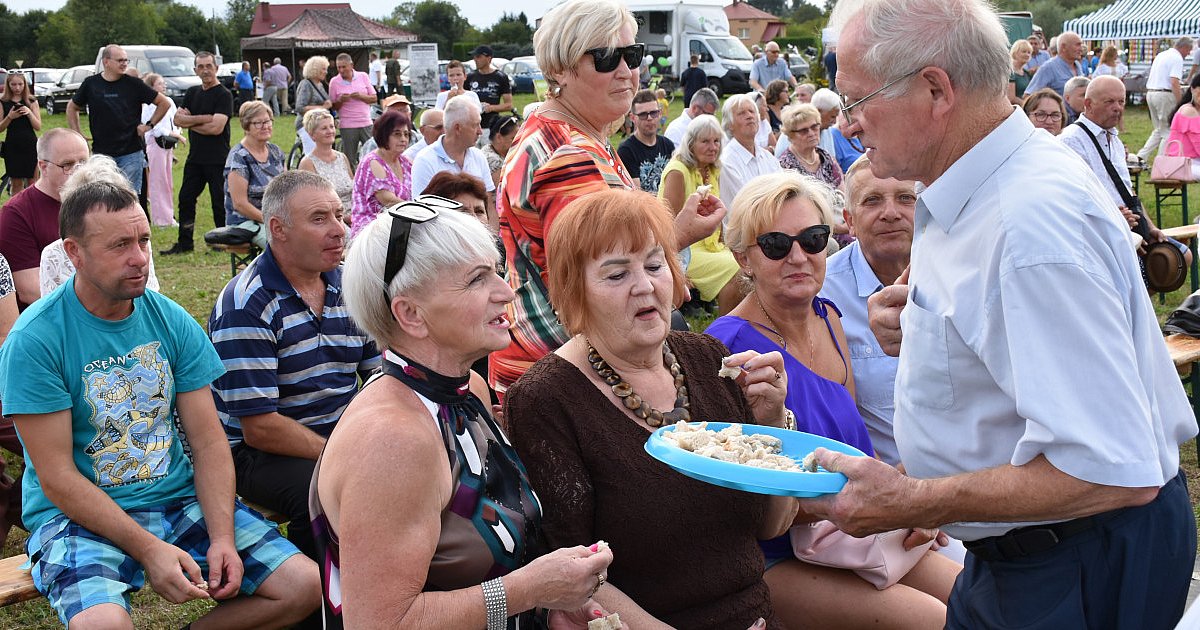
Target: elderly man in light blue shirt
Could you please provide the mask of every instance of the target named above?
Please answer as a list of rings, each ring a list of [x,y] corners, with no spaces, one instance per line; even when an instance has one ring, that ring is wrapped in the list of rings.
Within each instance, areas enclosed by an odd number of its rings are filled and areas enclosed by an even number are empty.
[[[1058,141],[1037,129],[1003,94],[1011,66],[1001,21],[984,0],[909,0],[903,12],[893,11],[891,0],[865,0],[837,5],[830,21],[840,33],[837,83],[849,104],[845,133],[863,141],[875,176],[920,181],[910,272],[869,299],[871,325],[885,350],[898,351],[894,429],[904,473],[878,460],[817,449],[816,458],[827,469],[843,472],[849,481],[837,495],[800,501],[803,510],[855,535],[907,527],[940,527],[965,543],[970,553],[949,599],[946,628],[1015,627],[1084,628],[1093,619],[1121,627],[1172,627],[1184,610],[1196,546],[1195,519],[1179,464],[1179,446],[1197,434],[1196,422],[1164,344],[1122,217],[1089,169]],[[912,46],[910,32],[978,44],[965,50]]]
[[[1040,66],[1024,92],[1025,96],[1032,94],[1040,89],[1048,87],[1056,91],[1060,96],[1064,95],[1064,88],[1067,81],[1076,76],[1085,76],[1084,68],[1081,62],[1084,48],[1081,38],[1075,32],[1067,31],[1058,36],[1058,55]]]
[[[781,57],[779,44],[771,40],[765,47],[765,55],[753,61],[749,78],[752,89],[759,91],[765,91],[766,87],[771,81],[778,80],[786,81],[793,89],[796,85],[796,81],[786,61]]]

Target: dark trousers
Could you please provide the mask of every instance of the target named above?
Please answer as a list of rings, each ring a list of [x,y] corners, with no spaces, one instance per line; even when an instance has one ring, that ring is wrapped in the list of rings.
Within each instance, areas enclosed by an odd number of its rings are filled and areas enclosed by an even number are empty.
[[[1018,628],[1154,630],[1174,628],[1184,611],[1196,550],[1195,521],[1182,472],[1162,488],[1157,498],[1149,504],[1098,515],[1099,525],[1064,540],[1048,551],[1012,560],[984,560],[968,552],[964,569],[958,576],[948,604],[947,629],[995,629]]]
[[[238,88],[238,96],[241,103],[249,102],[255,100],[254,95],[254,88]]]
[[[182,229],[185,225],[189,230],[195,225],[196,201],[207,185],[213,212],[214,227],[225,227],[224,184],[223,164],[197,164],[190,161],[185,162],[179,195],[179,223]]]
[[[308,557],[319,562],[309,515],[308,500],[310,482],[316,464],[314,460],[271,454],[240,444],[233,449],[237,493],[246,500],[288,517],[287,538]]]

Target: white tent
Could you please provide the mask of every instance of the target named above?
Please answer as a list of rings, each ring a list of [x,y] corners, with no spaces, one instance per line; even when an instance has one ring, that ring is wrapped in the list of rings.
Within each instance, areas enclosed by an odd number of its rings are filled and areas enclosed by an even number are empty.
[[[1085,41],[1110,40],[1130,40],[1175,38],[1186,35],[1195,37],[1200,31],[1200,0],[1118,0],[1111,5],[1076,19],[1064,22],[1063,29],[1077,32]]]

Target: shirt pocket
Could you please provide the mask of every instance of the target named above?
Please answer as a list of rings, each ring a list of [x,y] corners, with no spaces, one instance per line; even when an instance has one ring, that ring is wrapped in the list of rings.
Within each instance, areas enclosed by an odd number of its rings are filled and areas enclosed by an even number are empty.
[[[920,307],[910,297],[901,314],[903,336],[900,365],[896,378],[897,398],[906,398],[914,406],[936,409],[949,409],[954,403],[954,398],[948,349],[948,329],[950,322],[947,318]]]

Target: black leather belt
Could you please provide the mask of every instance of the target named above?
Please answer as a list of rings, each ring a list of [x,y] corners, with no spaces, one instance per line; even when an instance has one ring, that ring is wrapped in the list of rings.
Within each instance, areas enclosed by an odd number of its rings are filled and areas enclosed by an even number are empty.
[[[1169,89],[1149,89],[1146,91],[1151,92],[1170,92],[1173,90]]]
[[[986,538],[975,541],[964,541],[964,546],[973,554],[984,561],[1013,560],[1049,551],[1065,540],[1090,530],[1123,510],[1115,511],[1053,524],[1024,527],[1012,530],[1003,535]]]

